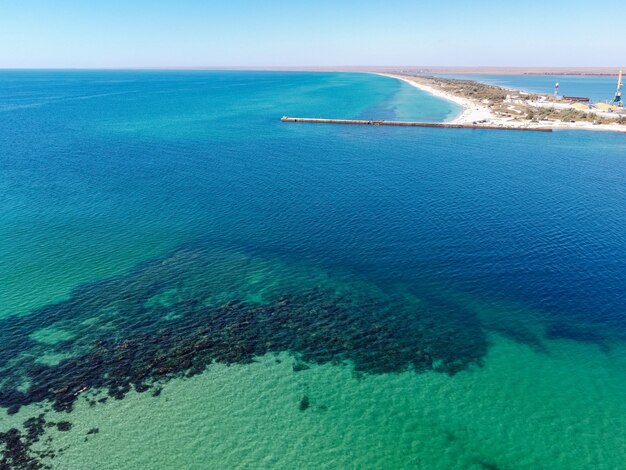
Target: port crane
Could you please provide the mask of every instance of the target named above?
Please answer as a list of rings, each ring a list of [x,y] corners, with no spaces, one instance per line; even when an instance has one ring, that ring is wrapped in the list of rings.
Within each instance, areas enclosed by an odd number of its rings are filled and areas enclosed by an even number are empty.
[[[617,89],[614,97],[611,103],[612,104],[617,106],[622,107],[624,106],[622,101],[621,92],[623,84],[622,79],[622,70],[620,70],[618,76],[618,80]]]

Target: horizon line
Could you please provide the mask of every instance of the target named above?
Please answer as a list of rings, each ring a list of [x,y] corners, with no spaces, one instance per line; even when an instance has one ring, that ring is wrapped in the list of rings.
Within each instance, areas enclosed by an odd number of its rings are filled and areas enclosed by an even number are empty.
[[[34,73],[47,71],[66,72],[113,72],[117,71],[140,72],[220,72],[244,72],[339,73],[403,73],[425,75],[494,75],[577,76],[583,76],[612,77],[618,75],[625,67],[618,66],[614,67],[608,66],[597,67],[587,66],[556,66],[552,67],[546,66],[410,66],[406,65],[388,66],[364,66],[359,66],[183,66],[109,67],[0,67],[0,72],[30,72]]]
[[[107,66],[5,66],[0,66],[0,70],[304,70],[309,69],[313,70],[376,69],[395,69],[399,68],[418,69],[462,69],[466,70],[481,69],[508,70],[512,69],[541,70],[612,70],[626,67],[618,65],[588,66],[546,66],[524,65],[507,66],[497,65],[419,65],[397,64],[395,65],[269,65],[164,65],[130,66],[115,65]]]

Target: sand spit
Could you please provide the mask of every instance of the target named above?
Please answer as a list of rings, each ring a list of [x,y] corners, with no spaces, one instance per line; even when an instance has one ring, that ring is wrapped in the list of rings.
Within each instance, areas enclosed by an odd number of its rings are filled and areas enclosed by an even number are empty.
[[[449,123],[455,124],[495,126],[529,128],[544,128],[578,130],[609,131],[626,133],[626,125],[620,124],[595,124],[588,122],[534,121],[501,117],[496,115],[485,105],[475,100],[454,95],[443,90],[422,82],[419,77],[415,77],[384,73],[376,73],[380,75],[401,80],[434,96],[451,101],[463,107],[463,112]]]

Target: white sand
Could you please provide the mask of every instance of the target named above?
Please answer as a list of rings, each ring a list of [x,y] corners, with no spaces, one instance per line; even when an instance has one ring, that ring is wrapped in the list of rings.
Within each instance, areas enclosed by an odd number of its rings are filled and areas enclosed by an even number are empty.
[[[505,126],[510,127],[566,129],[605,131],[621,132],[626,133],[626,125],[618,124],[595,124],[588,122],[568,122],[546,121],[533,122],[529,121],[519,121],[512,118],[505,118],[497,116],[486,106],[475,101],[455,95],[417,81],[405,76],[383,73],[377,73],[380,75],[404,81],[410,85],[426,92],[432,95],[455,103],[463,107],[465,110],[450,123],[455,124],[483,124],[486,126]]]

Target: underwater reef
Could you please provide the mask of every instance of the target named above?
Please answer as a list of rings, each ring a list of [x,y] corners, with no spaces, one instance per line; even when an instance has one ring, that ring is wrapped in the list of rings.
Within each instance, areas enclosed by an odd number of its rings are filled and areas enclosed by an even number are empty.
[[[22,406],[49,402],[54,410],[70,412],[78,397],[88,390],[92,406],[109,398],[122,399],[131,390],[159,395],[162,383],[175,377],[189,377],[203,372],[213,363],[248,363],[263,354],[287,351],[298,358],[294,373],[312,363],[352,364],[356,373],[380,374],[413,370],[417,372],[432,370],[455,375],[473,364],[480,364],[488,349],[487,337],[474,313],[435,295],[416,298],[388,292],[360,279],[334,277],[308,266],[293,266],[278,260],[254,257],[239,253],[217,253],[200,247],[184,247],[161,258],[143,263],[126,274],[86,284],[74,290],[67,300],[48,305],[28,315],[11,317],[0,321],[0,404],[9,414],[17,413]],[[5,468],[40,468],[28,449],[39,436],[30,423],[27,431],[12,429],[1,435]],[[302,411],[308,407],[308,398],[298,405]],[[58,428],[70,429],[70,422]],[[94,398],[105,392],[109,397]]]

